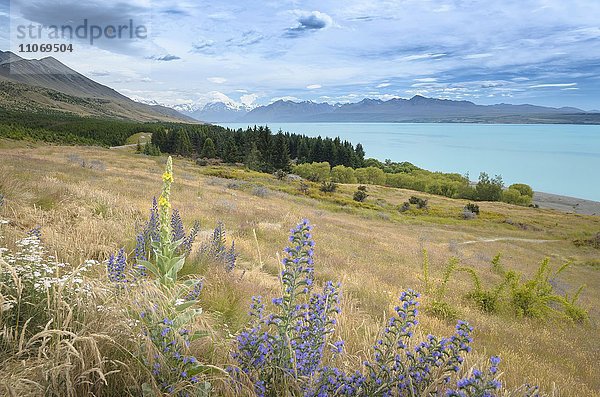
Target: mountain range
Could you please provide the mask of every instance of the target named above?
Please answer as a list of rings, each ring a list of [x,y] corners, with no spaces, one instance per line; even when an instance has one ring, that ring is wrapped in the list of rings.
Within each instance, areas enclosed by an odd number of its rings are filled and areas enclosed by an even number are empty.
[[[364,99],[360,102],[340,104],[318,103],[310,101],[297,102],[286,100],[279,100],[267,105],[249,109],[218,102],[208,103],[203,109],[185,113],[192,117],[209,122],[240,122],[255,123],[278,122],[454,122],[477,123],[561,123],[594,124],[600,123],[600,114],[571,107],[553,108],[526,104],[520,105],[505,104],[487,105],[478,105],[472,102],[430,98],[417,95],[409,99],[396,98],[385,101],[376,99]]]
[[[51,56],[41,59],[24,59],[9,51],[0,51],[0,107],[5,107],[13,110],[46,111],[50,110],[73,113],[85,116],[105,117],[143,121],[197,122],[197,120],[164,106],[143,104],[132,100],[111,88],[96,82],[68,67]]]
[[[164,106],[151,99],[143,103],[134,101],[124,95],[77,72],[52,57],[37,59],[25,59],[9,51],[0,51],[0,106],[14,110],[68,112],[86,116],[105,117],[143,121],[198,122],[232,122],[255,123],[282,122],[436,122],[489,123],[533,123],[600,124],[600,112],[588,112],[572,107],[553,108],[526,104],[520,105],[503,104],[489,105],[479,105],[469,101],[428,98],[417,95],[409,99],[395,98],[386,101],[368,98],[356,103],[332,104],[309,101],[297,102],[286,100],[278,100],[267,105],[252,107],[233,101],[218,101],[209,103],[201,107],[194,104],[183,104],[170,107]]]

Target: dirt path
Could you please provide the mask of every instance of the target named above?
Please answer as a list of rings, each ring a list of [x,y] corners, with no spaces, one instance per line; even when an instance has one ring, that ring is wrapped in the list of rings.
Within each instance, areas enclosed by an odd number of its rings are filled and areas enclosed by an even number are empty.
[[[533,239],[522,238],[506,237],[498,237],[496,238],[481,238],[476,240],[472,240],[458,243],[458,245],[463,245],[479,243],[485,243],[501,241],[514,241],[518,242],[537,243],[542,243],[557,242],[562,240]]]

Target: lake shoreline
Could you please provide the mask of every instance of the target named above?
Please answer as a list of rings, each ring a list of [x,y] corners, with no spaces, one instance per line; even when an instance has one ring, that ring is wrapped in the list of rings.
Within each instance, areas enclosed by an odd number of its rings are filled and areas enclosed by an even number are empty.
[[[267,123],[273,132],[280,130],[315,137],[320,136],[348,140],[354,144],[361,143],[368,156],[379,160],[406,161],[426,170],[468,175],[474,180],[482,172],[487,172],[489,176],[501,175],[506,186],[516,183],[524,183],[541,192],[551,192],[568,197],[583,197],[590,200],[600,201],[600,192],[587,179],[586,170],[597,169],[600,158],[600,126],[535,124],[518,125],[496,124],[424,123],[415,124],[393,123]],[[221,126],[237,129],[248,127],[245,123],[220,123]],[[565,201],[556,199],[558,205]]]
[[[548,209],[552,209],[563,212],[576,214],[600,216],[600,202],[568,196],[535,191],[533,198],[533,204],[537,204],[541,208]]]

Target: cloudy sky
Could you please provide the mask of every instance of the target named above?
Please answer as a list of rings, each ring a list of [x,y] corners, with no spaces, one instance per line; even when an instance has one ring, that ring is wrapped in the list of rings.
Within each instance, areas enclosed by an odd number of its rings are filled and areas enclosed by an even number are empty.
[[[89,2],[78,0],[0,0],[0,48],[16,51],[21,43],[46,42],[50,40],[17,39],[18,25],[79,25],[85,20],[103,26],[125,24],[144,25],[150,33],[146,39],[99,39],[91,46],[88,40],[73,39],[73,53],[53,55],[74,69],[135,99],[152,100],[169,105],[183,104],[200,105],[216,100],[253,105],[269,103],[279,98],[334,102],[356,102],[366,97],[386,99],[397,97],[409,98],[416,94],[439,98],[464,99],[479,103],[529,103],[553,106],[576,106],[587,110],[600,108],[600,0],[395,0],[293,1],[280,0],[180,1],[108,0]]]

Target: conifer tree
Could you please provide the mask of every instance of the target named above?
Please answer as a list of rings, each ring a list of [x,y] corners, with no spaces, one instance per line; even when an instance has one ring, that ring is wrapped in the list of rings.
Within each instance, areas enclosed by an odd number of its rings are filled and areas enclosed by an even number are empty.
[[[297,158],[298,163],[304,163],[309,161],[310,151],[309,147],[307,143],[307,139],[303,138],[302,138],[298,146],[297,154],[296,158]]]
[[[230,135],[226,140],[223,149],[223,153],[222,158],[224,162],[230,163],[234,163],[238,161],[239,154],[237,146],[233,137]]]
[[[207,138],[204,142],[202,151],[200,155],[201,158],[216,158],[216,148],[214,143],[212,139],[211,138]]]
[[[313,141],[309,157],[308,162],[320,162],[324,161],[323,158],[323,141],[321,137],[320,136],[315,140],[313,140]]]
[[[257,147],[253,141],[251,149],[245,159],[245,164],[249,169],[257,171],[261,171],[263,168],[263,163],[261,154]]]
[[[285,137],[283,133],[278,133],[273,140],[273,148],[271,152],[271,165],[274,170],[280,170],[289,171],[290,167],[290,161],[289,150],[287,142]]]
[[[176,137],[175,142],[175,147],[174,152],[183,156],[189,156],[192,151],[192,147],[188,133],[184,130],[174,132]]]
[[[358,167],[362,167],[364,163],[365,152],[363,147],[362,144],[358,143],[356,146],[355,152],[356,154],[356,158],[357,162],[355,166]]]

